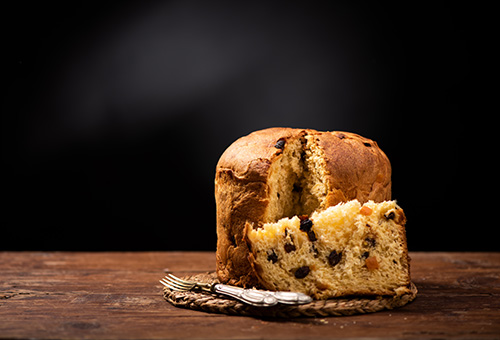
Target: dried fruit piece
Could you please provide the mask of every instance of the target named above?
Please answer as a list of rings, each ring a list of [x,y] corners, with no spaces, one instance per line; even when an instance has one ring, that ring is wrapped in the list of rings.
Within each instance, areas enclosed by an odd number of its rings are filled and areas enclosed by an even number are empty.
[[[306,232],[310,231],[313,225],[313,223],[310,219],[306,218],[308,217],[300,216],[300,230]]]
[[[284,245],[284,249],[286,253],[289,253],[296,250],[296,248],[294,244],[292,243],[287,243]]]
[[[270,254],[268,254],[267,260],[273,263],[273,264],[277,262],[278,261],[278,257],[274,250],[273,251],[272,249]]]
[[[308,239],[312,242],[318,241],[317,240],[317,239],[316,235],[313,230],[309,230],[308,232],[307,230]]]
[[[310,270],[311,269],[307,266],[304,266],[297,268],[294,274],[296,278],[300,279],[304,278],[309,274]]]
[[[395,215],[395,212],[394,211],[390,211],[389,213],[384,214],[384,217],[387,219],[394,219]]]
[[[280,149],[284,149],[285,144],[285,140],[283,139],[279,139],[275,145],[274,146],[275,148]]]
[[[367,206],[363,206],[360,210],[360,214],[367,216],[371,214],[372,213],[372,209]]]
[[[334,266],[338,264],[341,260],[342,256],[342,252],[337,253],[336,250],[334,250],[329,254],[328,259],[328,261],[331,266]]]
[[[365,262],[367,269],[371,271],[375,270],[379,268],[379,264],[376,257],[374,256],[370,257],[368,257],[365,261]]]

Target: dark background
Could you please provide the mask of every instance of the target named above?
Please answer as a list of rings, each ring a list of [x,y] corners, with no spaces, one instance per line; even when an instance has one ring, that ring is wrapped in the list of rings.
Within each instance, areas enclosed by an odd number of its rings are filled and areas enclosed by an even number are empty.
[[[408,216],[407,231],[410,250],[498,250],[494,234],[498,226],[488,222],[496,208],[483,196],[492,189],[480,182],[495,183],[496,172],[480,166],[485,153],[491,161],[496,154],[485,149],[484,132],[476,127],[490,125],[481,120],[484,80],[489,78],[488,53],[491,42],[484,44],[482,27],[484,9],[464,4],[438,2],[405,4],[372,2],[237,2],[191,1],[97,3],[72,1],[67,3],[21,2],[4,10],[4,80],[7,85],[2,94],[2,202],[1,250],[215,250],[216,235],[213,181],[217,159],[235,139],[252,131],[273,126],[283,126],[352,131],[375,140],[390,158],[393,168],[393,194]]]

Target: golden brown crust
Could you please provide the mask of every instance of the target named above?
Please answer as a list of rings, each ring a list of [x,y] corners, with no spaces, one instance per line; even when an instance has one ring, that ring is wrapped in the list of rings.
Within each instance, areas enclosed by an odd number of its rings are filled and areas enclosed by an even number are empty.
[[[258,225],[262,220],[269,202],[267,181],[271,166],[283,151],[277,144],[282,139],[285,143],[290,139],[296,139],[306,134],[316,138],[318,144],[324,151],[326,164],[328,185],[331,189],[327,195],[325,207],[355,199],[363,203],[369,200],[379,202],[391,199],[391,167],[388,159],[375,142],[355,134],[346,132],[320,132],[310,129],[278,128],[271,128],[257,131],[240,138],[227,148],[220,158],[216,168],[215,185],[215,196],[217,208],[217,232],[218,236],[216,258],[217,273],[221,282],[243,286],[253,286],[259,284],[248,260],[249,251],[244,238],[244,230],[247,223]]]
[[[330,174],[328,179],[331,190],[327,197],[327,202],[326,206],[332,206],[349,200],[356,199],[362,203],[372,200],[375,202],[379,202],[391,199],[391,165],[385,153],[380,149],[375,141],[369,139],[353,133],[343,132],[319,132],[316,136],[319,145],[324,150],[327,167]]]
[[[287,142],[290,138],[298,138],[302,131],[314,131],[312,130],[285,128],[267,128],[269,129],[259,130],[240,138],[228,147],[221,156],[216,167],[217,171],[231,171],[234,177],[244,180],[253,181],[266,181],[271,163],[282,153],[282,149],[275,147],[276,143],[280,140]]]

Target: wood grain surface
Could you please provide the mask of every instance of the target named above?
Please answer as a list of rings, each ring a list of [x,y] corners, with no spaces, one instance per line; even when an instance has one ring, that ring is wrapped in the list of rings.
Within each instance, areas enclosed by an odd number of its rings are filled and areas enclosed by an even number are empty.
[[[386,338],[409,339],[414,338],[489,339],[500,338],[500,253],[411,253],[412,278],[419,291],[416,300],[403,308],[370,314],[340,317],[283,319],[259,318],[206,313],[173,307],[162,298],[162,287],[158,282],[166,268],[181,276],[215,270],[215,253],[208,252],[0,252],[0,338],[73,339],[149,339],[166,338],[189,339],[197,338],[216,339],[252,339],[273,338],[277,339],[326,338]]]

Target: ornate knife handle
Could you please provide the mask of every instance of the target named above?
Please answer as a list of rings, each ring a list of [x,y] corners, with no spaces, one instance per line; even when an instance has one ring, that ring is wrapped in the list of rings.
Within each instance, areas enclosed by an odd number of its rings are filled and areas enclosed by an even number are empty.
[[[279,291],[277,292],[241,288],[222,284],[216,284],[211,288],[214,292],[230,296],[248,304],[255,306],[267,307],[276,305],[278,303],[293,305],[303,304],[312,302],[314,300],[309,296],[303,293]]]
[[[311,297],[305,294],[296,292],[278,291],[276,292],[269,292],[277,299],[279,303],[286,304],[296,305],[300,304],[304,304],[312,302],[313,300]]]
[[[216,284],[211,288],[214,292],[229,296],[230,296],[243,302],[253,306],[264,307],[268,307],[276,305],[278,302],[277,298],[265,291],[260,290],[248,289],[241,288],[222,284]]]

